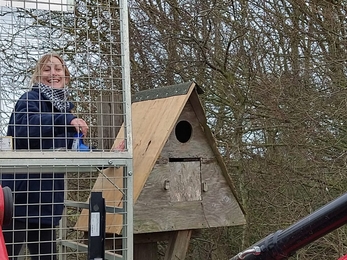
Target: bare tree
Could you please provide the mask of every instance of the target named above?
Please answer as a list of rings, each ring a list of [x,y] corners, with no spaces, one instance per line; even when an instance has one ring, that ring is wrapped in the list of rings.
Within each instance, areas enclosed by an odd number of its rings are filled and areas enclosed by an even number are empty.
[[[204,100],[209,122],[235,182],[247,214],[248,223],[240,238],[240,230],[235,230],[238,236],[219,230],[209,236],[210,248],[202,255],[196,256],[192,255],[190,259],[222,259],[231,254],[230,249],[237,250],[249,245],[270,233],[286,227],[344,192],[345,150],[345,97],[346,73],[344,64],[346,57],[345,42],[346,4],[338,2],[318,1],[312,2],[290,1],[163,1],[148,0],[132,3],[132,17],[133,82],[137,89],[160,86],[193,79],[205,89]],[[309,248],[301,250],[298,254],[299,259],[322,259],[336,257],[347,251],[341,242],[345,236],[343,228],[333,234],[325,237]],[[200,246],[195,241],[193,251]]]

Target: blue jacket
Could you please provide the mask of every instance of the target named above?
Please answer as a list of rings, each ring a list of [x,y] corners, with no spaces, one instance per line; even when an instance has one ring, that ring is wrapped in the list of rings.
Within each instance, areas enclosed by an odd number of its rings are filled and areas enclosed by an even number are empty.
[[[14,149],[35,149],[39,150],[65,148],[70,149],[73,141],[73,136],[76,132],[74,127],[69,124],[76,117],[68,110],[65,114],[53,107],[52,103],[43,96],[38,88],[33,87],[33,89],[22,95],[17,102],[14,110],[10,118],[7,135],[14,138]],[[31,223],[40,223],[46,225],[54,226],[58,225],[64,206],[64,173],[35,173],[25,174],[2,174],[2,186],[7,186],[11,188],[14,194],[14,216],[21,220]],[[71,110],[74,105],[70,104]]]

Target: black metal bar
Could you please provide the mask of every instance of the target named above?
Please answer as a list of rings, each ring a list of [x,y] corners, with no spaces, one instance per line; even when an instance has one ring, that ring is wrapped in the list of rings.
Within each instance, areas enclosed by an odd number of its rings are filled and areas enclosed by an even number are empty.
[[[12,221],[13,215],[13,202],[12,191],[9,187],[5,186],[6,187],[2,187],[3,194],[4,200],[4,212],[3,225],[10,225]]]
[[[92,192],[90,197],[89,206],[89,222],[88,245],[88,259],[91,260],[97,260],[95,259],[101,260],[105,259],[105,251],[104,247],[105,239],[105,222],[106,218],[105,207],[105,201],[102,196],[102,192]]]
[[[259,247],[261,252],[258,254],[254,254],[250,253],[246,255],[242,255],[243,251],[229,260],[237,260],[241,259],[248,260],[278,260],[287,259],[299,249],[303,247],[338,228],[347,223],[347,192],[333,201],[332,201],[284,230],[279,230],[259,241],[244,252],[250,252],[251,249]]]

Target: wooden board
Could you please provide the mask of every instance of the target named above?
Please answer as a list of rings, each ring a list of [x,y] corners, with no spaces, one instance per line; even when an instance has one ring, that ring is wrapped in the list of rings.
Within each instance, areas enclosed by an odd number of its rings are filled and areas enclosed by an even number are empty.
[[[203,161],[201,166],[202,176],[202,182],[205,183],[206,188],[202,195],[203,197],[202,202],[204,210],[204,215],[209,227],[233,226],[246,224],[244,215],[242,210],[238,202],[234,196],[226,180],[223,175],[220,167],[216,161],[209,160],[205,162]]]
[[[134,215],[134,233],[148,233],[166,231],[170,231],[185,230],[188,226],[192,229],[196,229],[209,228],[208,223],[205,218],[204,213],[203,203],[200,201],[188,201],[184,202],[168,203],[164,206],[159,206],[153,205],[147,208],[143,207],[139,207],[136,203],[134,209],[135,214]]]
[[[201,201],[201,176],[200,161],[191,161],[186,162],[169,162],[169,184],[170,202],[191,201],[197,201],[197,200]],[[184,214],[184,212],[181,213]]]
[[[169,239],[168,247],[166,251],[164,260],[172,260],[185,259],[189,244],[192,233],[192,230],[185,230],[181,231],[178,231],[174,234],[172,236],[170,240]]]

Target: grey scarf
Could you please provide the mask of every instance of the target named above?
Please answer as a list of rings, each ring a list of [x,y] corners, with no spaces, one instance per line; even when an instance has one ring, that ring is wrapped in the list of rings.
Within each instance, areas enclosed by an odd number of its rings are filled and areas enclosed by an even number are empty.
[[[38,83],[37,85],[44,97],[51,101],[54,107],[59,110],[59,111],[64,112],[68,111],[70,108],[70,102],[67,101],[68,93],[68,89],[65,88],[61,89],[56,89],[41,83]]]

